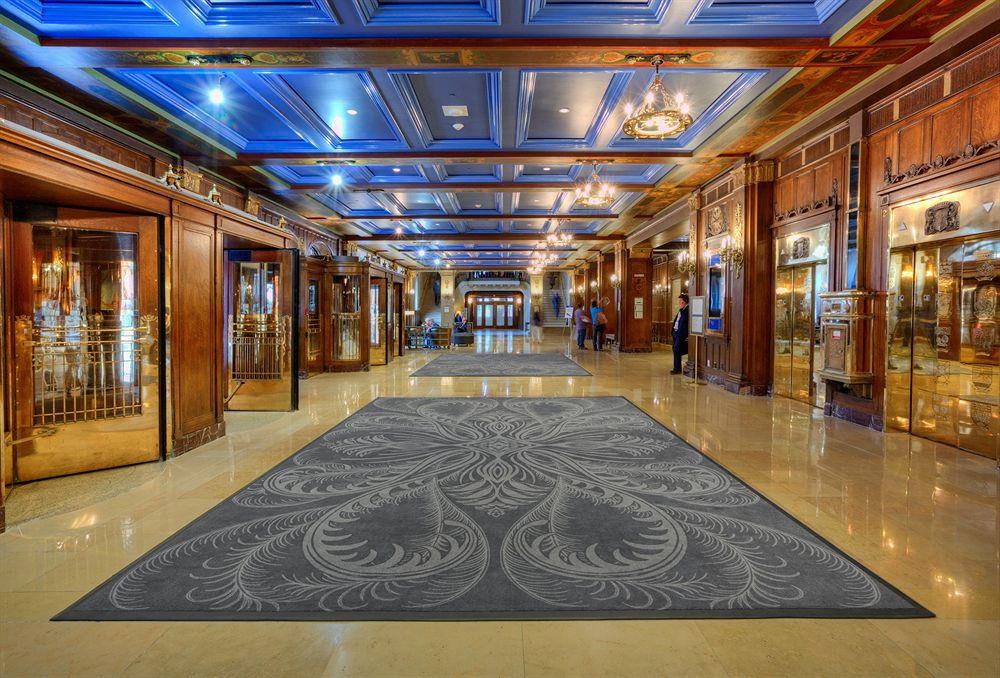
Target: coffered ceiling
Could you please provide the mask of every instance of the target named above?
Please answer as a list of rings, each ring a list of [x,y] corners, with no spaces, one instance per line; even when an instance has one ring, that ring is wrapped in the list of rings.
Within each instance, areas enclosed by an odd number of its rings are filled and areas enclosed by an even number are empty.
[[[75,88],[59,92],[74,104],[95,106],[106,119],[167,143],[180,155],[243,181],[388,257],[409,264],[470,266],[523,266],[535,238],[557,228],[577,235],[574,245],[558,253],[561,264],[624,234],[705,181],[884,68],[903,61],[928,46],[933,35],[976,7],[973,0],[829,0],[752,3],[712,0],[590,0],[438,0],[2,0],[4,65],[9,73],[49,89],[61,80]],[[676,138],[637,141],[621,134],[626,105],[637,103],[653,78],[652,69],[629,55],[667,55],[663,78],[670,92],[684,92],[694,123]],[[591,173],[591,163],[617,187],[616,200],[604,210],[583,209],[574,204],[573,186]]]

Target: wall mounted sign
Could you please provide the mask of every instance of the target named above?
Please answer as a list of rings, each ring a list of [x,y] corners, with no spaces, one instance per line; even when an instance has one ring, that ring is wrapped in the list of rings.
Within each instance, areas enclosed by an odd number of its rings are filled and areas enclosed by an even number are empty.
[[[638,320],[643,319],[644,309],[644,301],[643,297],[635,297],[634,300],[634,319]]]
[[[699,336],[704,335],[705,323],[705,296],[691,296],[689,300],[689,334]]]

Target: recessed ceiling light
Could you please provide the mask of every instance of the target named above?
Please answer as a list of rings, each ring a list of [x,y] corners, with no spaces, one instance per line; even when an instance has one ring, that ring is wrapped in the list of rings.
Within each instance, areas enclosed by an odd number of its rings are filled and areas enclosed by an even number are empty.
[[[220,105],[224,103],[224,93],[221,87],[216,87],[209,91],[209,101],[214,105]]]
[[[543,167],[543,171],[547,171],[545,172],[551,171],[551,168],[549,167]]]
[[[463,129],[465,124],[461,123],[454,123],[452,126],[454,129],[459,131]]]
[[[331,183],[335,186],[339,186],[342,184],[343,180],[342,176],[339,174],[334,174],[331,178]]]
[[[570,112],[570,109],[565,107],[558,109],[558,112],[562,114],[566,114],[566,113]]]
[[[391,169],[394,173],[398,173],[402,171],[401,170],[399,167],[395,167]]]
[[[463,105],[443,105],[442,109],[444,117],[468,117],[469,114],[467,106]]]
[[[475,206],[475,208],[481,208],[481,203],[477,203],[473,206]]]
[[[401,235],[403,232],[403,228],[401,227],[396,227],[395,232],[397,235]]]
[[[426,252],[426,250],[422,248],[420,249],[418,249],[417,254],[418,257],[422,257],[425,256]]]
[[[358,114],[358,111],[355,109],[347,109],[346,111],[348,115],[354,116]]]

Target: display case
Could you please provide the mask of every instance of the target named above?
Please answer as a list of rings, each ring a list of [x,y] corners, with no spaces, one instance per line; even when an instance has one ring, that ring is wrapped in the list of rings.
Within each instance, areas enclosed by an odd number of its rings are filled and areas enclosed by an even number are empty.
[[[328,289],[330,293],[329,333],[326,338],[326,370],[331,371],[355,371],[368,369],[370,362],[369,339],[370,325],[368,316],[370,277],[368,264],[360,262],[356,257],[335,257],[327,263],[326,276]]]

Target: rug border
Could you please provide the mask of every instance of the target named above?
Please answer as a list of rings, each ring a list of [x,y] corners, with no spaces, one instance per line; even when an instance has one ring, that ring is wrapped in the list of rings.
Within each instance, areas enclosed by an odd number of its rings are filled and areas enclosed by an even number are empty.
[[[937,615],[780,506],[737,474],[697,448],[684,437],[655,418],[626,396],[607,395],[603,396],[555,396],[560,399],[606,398],[623,400],[656,425],[673,435],[720,469],[732,476],[766,502],[824,544],[840,553],[843,557],[911,605],[915,609],[887,608],[867,613],[861,608],[851,609],[777,608],[773,609],[665,610],[548,611],[535,613],[515,612],[437,612],[428,617],[424,611],[360,612],[290,612],[272,616],[267,612],[239,611],[207,611],[194,618],[187,611],[178,617],[179,611],[136,610],[127,612],[103,611],[74,614],[73,609],[96,591],[126,572],[137,562],[157,550],[217,507],[230,500],[305,448],[382,400],[407,400],[476,399],[519,400],[529,396],[378,396],[315,437],[204,512],[194,518],[88,591],[83,596],[49,619],[53,622],[70,621],[151,621],[196,622],[203,621],[262,622],[301,622],[338,623],[371,621],[472,622],[513,621],[590,621],[638,619],[642,620],[783,619],[933,619]],[[328,619],[327,614],[338,615]]]
[[[522,375],[483,374],[421,375],[417,373],[426,368],[438,360],[447,356],[447,353],[437,356],[407,375],[408,378],[448,378],[465,377],[478,378],[482,377],[493,378],[539,378],[562,377],[591,377],[595,375],[571,357],[565,353],[539,352],[541,353],[522,353],[513,355],[557,355],[562,356],[582,370],[585,374],[567,374]],[[459,354],[462,355],[476,355],[474,354]],[[510,355],[506,352],[502,353]]]

